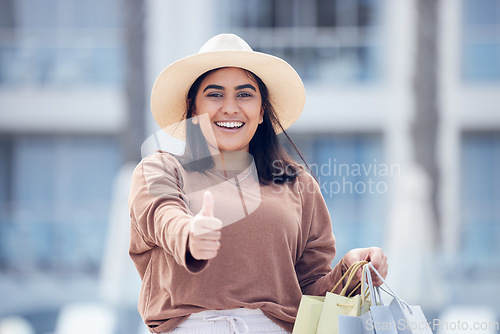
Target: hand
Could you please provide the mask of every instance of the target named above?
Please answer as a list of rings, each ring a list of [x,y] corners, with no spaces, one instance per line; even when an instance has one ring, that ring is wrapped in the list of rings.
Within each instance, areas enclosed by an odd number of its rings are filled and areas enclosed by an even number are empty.
[[[387,257],[380,248],[376,247],[372,247],[370,248],[360,248],[354,249],[350,251],[344,256],[343,261],[347,270],[353,263],[364,260],[372,263],[375,268],[385,280],[387,276],[388,268]],[[382,283],[381,279],[374,273],[372,271],[372,279],[374,286],[380,286]],[[362,268],[357,272],[355,277],[360,281],[362,277]]]
[[[207,260],[216,257],[220,247],[221,231],[223,224],[219,219],[215,218],[213,210],[214,206],[214,202],[213,197],[210,191],[206,191],[204,194],[202,207],[199,213],[195,216],[191,222],[190,231],[188,239],[188,249],[192,256],[194,258],[198,260]]]

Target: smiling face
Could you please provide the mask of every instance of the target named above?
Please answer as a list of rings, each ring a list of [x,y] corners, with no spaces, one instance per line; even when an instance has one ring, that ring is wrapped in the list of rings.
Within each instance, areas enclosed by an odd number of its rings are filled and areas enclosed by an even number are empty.
[[[262,107],[261,95],[258,86],[249,73],[242,69],[230,67],[216,70],[206,76],[201,83],[195,99],[195,108],[192,116],[207,114],[210,124],[199,124],[206,138],[210,138],[209,132],[213,132],[219,151],[249,151],[249,144],[255,133],[258,126],[262,121]],[[208,140],[210,146],[216,145]]]

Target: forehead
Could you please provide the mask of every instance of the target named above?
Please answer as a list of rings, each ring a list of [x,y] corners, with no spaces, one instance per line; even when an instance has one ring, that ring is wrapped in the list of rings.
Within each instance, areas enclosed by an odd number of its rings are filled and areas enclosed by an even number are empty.
[[[258,90],[257,84],[255,80],[249,72],[241,68],[233,67],[227,67],[221,68],[216,70],[212,72],[202,81],[202,85],[206,83],[211,83],[215,82],[222,83],[226,82],[227,84],[235,83],[238,85],[244,83],[252,83]]]

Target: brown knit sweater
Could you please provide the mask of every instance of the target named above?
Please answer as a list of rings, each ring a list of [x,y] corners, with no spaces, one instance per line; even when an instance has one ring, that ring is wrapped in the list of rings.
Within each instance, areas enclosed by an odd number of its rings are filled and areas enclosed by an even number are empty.
[[[332,270],[330,264],[335,255],[335,240],[328,211],[318,185],[311,175],[304,172],[292,183],[262,185],[253,171],[238,187],[235,183],[225,180],[211,169],[203,173],[185,171],[171,154],[159,153],[142,160],[134,171],[129,201],[131,220],[130,255],[143,281],[138,308],[141,316],[152,332],[166,332],[175,328],[191,314],[209,309],[214,310],[241,308],[260,309],[272,320],[288,330],[292,330],[302,294],[323,295],[334,286],[341,276],[341,268],[339,264]],[[216,258],[206,261],[194,260],[186,250],[190,219],[200,211],[203,193],[207,189],[212,192],[215,202],[214,214],[223,222],[221,246]],[[239,174],[239,180],[247,175],[251,168]]]

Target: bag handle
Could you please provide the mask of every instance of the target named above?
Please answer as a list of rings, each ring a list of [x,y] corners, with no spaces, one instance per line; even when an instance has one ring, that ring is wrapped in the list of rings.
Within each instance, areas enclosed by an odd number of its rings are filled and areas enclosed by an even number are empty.
[[[367,264],[375,273],[381,280],[383,285],[385,285],[389,291],[384,290],[386,289],[379,288],[381,289],[385,292],[392,296],[401,306],[406,307],[409,312],[409,313],[413,315],[413,311],[412,311],[410,306],[403,300],[396,295],[392,290],[384,279],[380,274],[375,268],[372,263]],[[379,293],[379,297],[380,299],[380,295]]]
[[[371,275],[370,267],[369,263],[363,267],[363,268],[364,279],[366,280],[366,284],[368,285],[369,294],[373,297],[371,299],[373,305],[378,306],[384,305],[383,304],[383,302],[378,287],[374,287]]]
[[[370,308],[374,301],[376,304],[376,298],[370,285],[370,281],[368,280],[368,276],[370,276],[368,263],[367,264],[363,266],[361,284],[361,291],[363,298],[363,300],[368,302]],[[361,314],[365,314],[365,304],[363,301],[361,310]],[[368,300],[368,297],[370,297],[370,300]],[[367,287],[364,285],[368,285]]]
[[[346,277],[347,276],[348,277],[345,285],[340,294],[341,296],[345,296],[346,292],[358,269],[368,263],[368,261],[359,261],[354,263],[347,269],[347,270],[334,287],[330,292],[333,293]]]
[[[378,287],[374,287],[371,275],[370,266],[374,266],[370,263],[363,266],[363,271],[362,286],[363,292],[365,296],[365,301],[370,295],[369,307],[374,306],[379,306],[383,305],[380,293]],[[363,315],[365,305],[363,302],[362,307],[362,313]],[[367,287],[363,286],[367,284]]]
[[[372,298],[376,298],[373,291],[370,286],[371,280],[369,280],[367,275],[370,275],[369,270],[368,264],[367,264],[363,266],[362,278],[361,282],[362,290],[366,300],[368,301],[368,296],[370,298],[369,302],[371,303]],[[370,297],[371,296],[375,296],[374,297]]]

